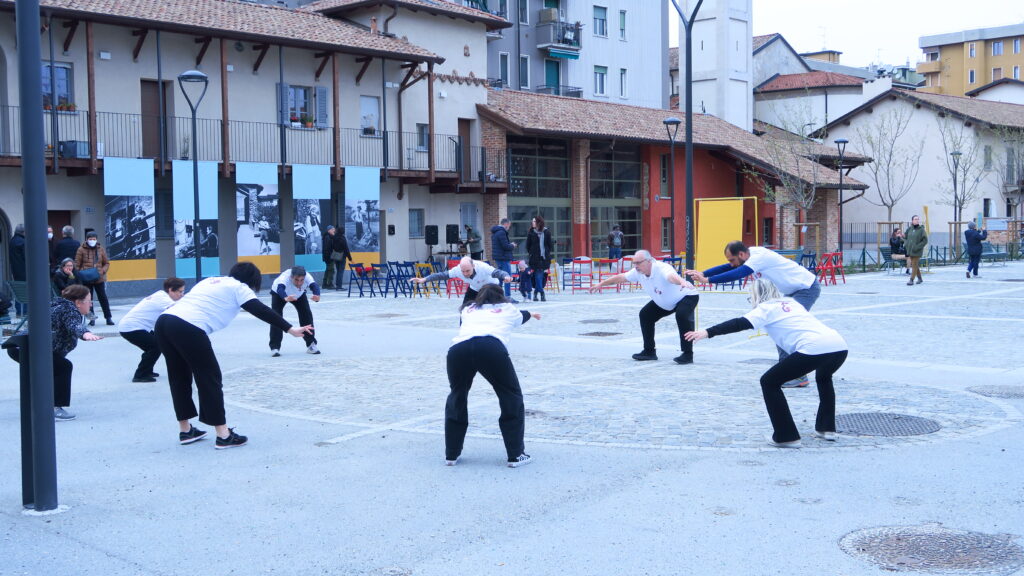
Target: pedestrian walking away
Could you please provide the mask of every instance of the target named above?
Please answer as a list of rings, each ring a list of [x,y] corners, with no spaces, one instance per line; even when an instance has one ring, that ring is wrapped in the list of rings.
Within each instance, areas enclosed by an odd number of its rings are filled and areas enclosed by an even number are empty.
[[[495,268],[484,262],[472,260],[468,255],[460,259],[458,266],[452,268],[447,271],[435,273],[422,278],[414,278],[410,280],[414,283],[419,284],[447,279],[458,279],[467,283],[462,306],[466,306],[475,300],[479,292],[485,285],[492,284],[497,285],[502,282],[511,282],[511,275]]]
[[[966,276],[969,280],[972,272],[974,277],[978,277],[978,273],[980,261],[983,249],[981,242],[987,238],[987,230],[983,227],[980,232],[977,229],[977,225],[974,221],[968,223],[968,230],[964,232],[967,248],[967,252],[969,260]]]
[[[821,288],[816,276],[795,261],[784,257],[769,249],[756,246],[748,247],[740,241],[733,241],[726,245],[725,252],[726,263],[701,272],[689,270],[686,273],[699,282],[717,284],[739,281],[751,275],[755,278],[765,278],[771,281],[782,294],[799,302],[806,310],[810,310],[820,295]],[[786,383],[784,388],[807,387],[809,382],[806,375],[800,375],[791,381]],[[787,356],[787,352],[781,347],[777,347],[780,362]]]
[[[920,269],[920,261],[924,253],[925,248],[928,243],[928,234],[924,227],[920,224],[920,216],[914,215],[911,221],[911,225],[908,229],[905,236],[905,245],[907,260],[907,265],[911,272],[907,285],[913,285],[916,277],[916,283],[921,284],[923,280]]]
[[[308,273],[304,267],[296,266],[282,272],[272,283],[271,290],[272,310],[279,315],[283,315],[284,308],[287,303],[291,303],[297,311],[300,326],[314,326],[313,318],[309,303],[309,299],[316,303],[320,301],[320,288],[312,274]],[[270,347],[273,358],[280,356],[280,352],[283,333],[282,329],[271,323],[270,330]],[[315,336],[311,332],[303,335],[308,354],[320,354]]]
[[[607,237],[607,242],[609,249],[609,254],[607,258],[617,260],[622,257],[622,250],[624,235],[619,225],[615,225],[609,233]]]
[[[163,283],[163,289],[152,294],[135,305],[118,323],[119,333],[124,339],[142,350],[142,356],[133,376],[133,382],[138,383],[155,382],[159,374],[154,372],[154,367],[161,354],[154,331],[156,322],[160,315],[176,302],[181,299],[185,292],[185,281],[175,277],[169,277]]]
[[[814,428],[816,436],[828,441],[835,441],[835,395],[832,375],[843,365],[848,353],[848,347],[841,335],[815,318],[795,299],[782,296],[777,287],[768,279],[758,278],[750,285],[749,292],[753,309],[745,315],[721,323],[704,330],[688,332],[685,337],[691,341],[752,329],[764,329],[776,345],[785,349],[789,354],[762,375],[760,381],[764,402],[774,431],[769,444],[782,448],[800,448],[801,439],[782,389],[784,383],[802,374],[814,371],[819,398],[819,404]]]
[[[498,269],[512,275],[511,262],[513,259],[517,244],[509,240],[508,231],[511,226],[509,218],[502,218],[499,224],[491,227],[491,241],[492,259]],[[505,296],[514,303],[515,299],[511,299],[510,284],[505,284],[504,287]]]
[[[179,428],[179,443],[190,444],[203,438],[207,432],[193,427],[189,421],[197,416],[200,421],[215,428],[217,449],[237,447],[247,444],[247,437],[238,434],[227,426],[223,395],[221,370],[208,335],[225,327],[243,310],[297,338],[312,332],[312,326],[295,327],[256,298],[261,282],[261,271],[251,262],[240,262],[233,265],[227,277],[213,277],[202,280],[185,296],[159,316],[154,329],[158,343],[164,356],[173,405]],[[200,403],[198,413],[192,398],[192,385],[194,377]]]
[[[75,254],[75,267],[79,272],[79,280],[90,289],[91,294],[95,294],[99,300],[104,316],[107,325],[114,325],[106,290],[107,273],[110,263],[105,249],[98,241],[98,234],[94,231],[87,231],[86,236],[86,241],[80,245]],[[95,324],[95,312],[90,309],[89,320],[90,326]],[[93,268],[96,272],[87,272]],[[87,274],[92,274],[91,279]]]
[[[699,299],[698,291],[693,284],[678,275],[672,265],[655,260],[647,250],[638,250],[633,257],[633,267],[627,272],[618,274],[605,279],[589,289],[591,293],[598,292],[605,287],[628,282],[638,283],[652,299],[640,310],[639,317],[643,342],[643,350],[632,356],[634,360],[641,361],[657,360],[655,337],[655,325],[657,321],[671,314],[675,314],[680,340],[681,354],[673,359],[676,363],[684,365],[694,363],[693,344],[684,338],[684,334],[695,329],[695,312]]]
[[[461,456],[469,423],[468,410],[468,395],[475,376],[479,373],[490,383],[497,397],[500,409],[499,424],[506,451],[508,467],[515,468],[529,463],[533,460],[525,451],[524,437],[525,429],[525,409],[519,380],[507,350],[511,330],[532,318],[539,320],[542,315],[519,310],[505,298],[501,288],[493,283],[482,287],[474,301],[462,307],[460,330],[447,354],[447,371],[450,387],[445,409],[445,457],[447,466],[454,466]]]

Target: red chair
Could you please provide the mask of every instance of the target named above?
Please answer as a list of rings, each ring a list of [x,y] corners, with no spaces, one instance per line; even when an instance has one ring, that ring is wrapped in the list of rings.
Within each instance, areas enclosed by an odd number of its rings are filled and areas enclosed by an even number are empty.
[[[836,284],[835,272],[833,266],[833,253],[823,253],[819,259],[817,268],[818,280],[822,285],[826,286],[830,284]]]
[[[837,271],[840,277],[841,277],[844,284],[846,283],[844,269],[842,252],[834,252],[832,255],[832,283],[836,285],[836,279],[835,274]]]
[[[455,278],[448,278],[446,282],[446,294],[448,298],[451,298],[453,294],[457,296],[463,296],[465,292],[466,286],[463,280]],[[448,259],[447,264],[449,270],[458,266],[460,261],[459,259]]]
[[[594,258],[592,261],[597,283],[616,275],[622,272],[622,261],[618,259],[600,258]],[[607,286],[601,289],[601,291],[613,289],[619,293],[621,285],[617,284],[613,286]]]

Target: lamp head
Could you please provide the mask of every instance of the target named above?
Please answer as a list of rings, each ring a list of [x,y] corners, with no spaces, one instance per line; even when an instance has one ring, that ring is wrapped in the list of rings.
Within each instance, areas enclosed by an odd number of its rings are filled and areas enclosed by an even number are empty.
[[[958,160],[962,156],[962,153],[959,151],[954,151],[949,154],[955,159]]]
[[[849,140],[842,138],[834,140],[834,142],[837,146],[840,156],[843,156],[845,151],[846,146]]]
[[[194,115],[196,110],[206,93],[208,86],[208,76],[203,72],[196,70],[190,70],[180,74],[177,78],[180,88]],[[191,92],[200,92],[193,103],[193,95],[190,95],[190,90],[186,90],[186,86],[195,86],[191,90]]]
[[[670,139],[670,140],[674,141],[675,137],[678,132],[679,127],[682,121],[676,117],[670,117],[663,120],[663,124],[665,125],[667,133]]]
[[[198,70],[190,70],[180,74],[178,77],[179,82],[195,82],[208,83],[208,76],[204,73]]]

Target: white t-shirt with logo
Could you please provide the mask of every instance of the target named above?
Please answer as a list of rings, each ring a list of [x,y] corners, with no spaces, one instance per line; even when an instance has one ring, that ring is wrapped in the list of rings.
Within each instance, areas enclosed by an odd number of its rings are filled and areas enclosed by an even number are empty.
[[[684,285],[676,285],[668,280],[669,276],[675,273],[675,269],[667,263],[659,261],[653,261],[651,268],[651,276],[646,276],[635,267],[627,272],[625,278],[630,282],[638,282],[645,291],[659,307],[665,310],[672,310],[684,297],[699,294],[695,287],[687,286],[684,280]]]
[[[789,354],[797,352],[810,355],[825,354],[849,349],[847,344],[840,334],[824,324],[805,309],[801,304],[790,298],[764,302],[743,316],[757,329],[764,329],[777,346]]]
[[[773,251],[762,247],[755,246],[749,248],[750,257],[744,264],[753,271],[754,278],[765,278],[774,283],[782,294],[789,295],[799,290],[809,288],[816,279],[815,275],[795,261],[784,257]]]
[[[161,290],[148,296],[134,306],[118,323],[118,332],[153,331],[156,320],[161,314],[175,303],[165,291]]]
[[[461,323],[459,333],[453,340],[453,345],[475,337],[484,336],[492,336],[498,339],[507,346],[512,330],[523,323],[523,313],[510,303],[503,303],[499,304],[488,304],[478,307],[471,305],[463,309],[461,313]]]
[[[231,277],[210,277],[201,281],[181,299],[164,313],[178,317],[210,334],[227,326],[238,314],[243,303],[257,298],[254,292],[246,285]]]
[[[448,270],[448,274],[449,278],[460,279],[467,283],[468,288],[478,292],[485,284],[500,284],[499,280],[491,276],[496,269],[483,262],[474,260],[473,263],[475,272],[473,278],[467,278],[462,272],[460,267],[456,266]]]
[[[301,287],[296,287],[292,280],[291,270],[290,269],[281,273],[273,282],[271,286],[272,291],[276,293],[278,285],[284,285],[286,296],[291,296],[297,298],[301,297],[308,289],[310,285],[316,281],[313,275],[307,273],[302,283]]]

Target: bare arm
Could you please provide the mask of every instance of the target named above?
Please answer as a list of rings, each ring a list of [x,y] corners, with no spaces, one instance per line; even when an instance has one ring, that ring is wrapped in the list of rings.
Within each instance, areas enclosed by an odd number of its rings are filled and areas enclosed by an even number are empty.
[[[589,290],[590,293],[594,293],[604,287],[623,283],[627,282],[626,273],[620,273],[603,280],[596,285],[592,286]]]

